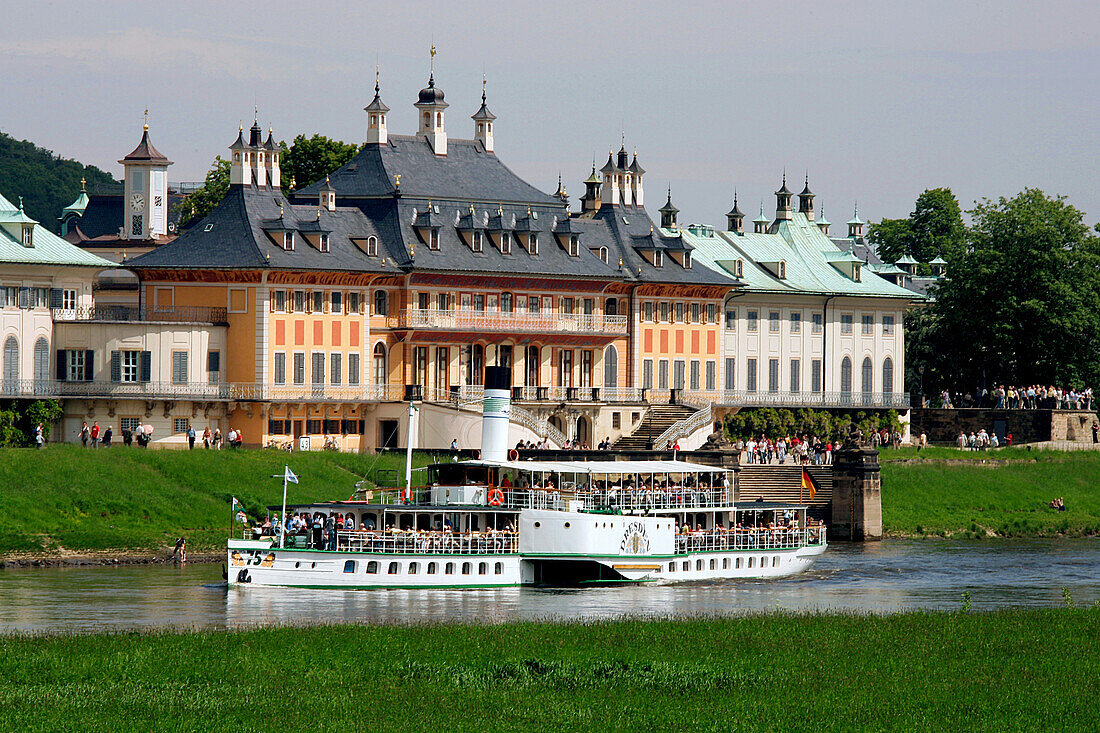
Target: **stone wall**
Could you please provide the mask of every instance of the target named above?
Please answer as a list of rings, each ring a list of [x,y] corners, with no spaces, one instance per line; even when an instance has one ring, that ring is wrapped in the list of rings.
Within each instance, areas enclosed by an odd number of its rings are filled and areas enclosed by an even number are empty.
[[[1091,424],[1098,419],[1096,412],[1069,410],[1001,410],[972,408],[960,409],[937,409],[915,408],[911,410],[912,436],[914,442],[923,431],[932,444],[954,444],[959,432],[976,432],[983,428],[990,432],[996,431],[1003,444],[1007,433],[1013,436],[1013,444],[1053,441],[1064,441],[1082,443],[1092,443]]]

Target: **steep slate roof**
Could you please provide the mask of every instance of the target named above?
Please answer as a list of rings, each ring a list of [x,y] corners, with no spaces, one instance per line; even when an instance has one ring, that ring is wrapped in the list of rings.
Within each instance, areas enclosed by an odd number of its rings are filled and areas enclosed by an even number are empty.
[[[19,209],[0,195],[0,263],[82,266],[101,268],[111,268],[117,266],[113,263],[86,252],[54,234],[28,217]],[[21,240],[23,226],[30,223],[34,225],[33,246],[25,247]]]
[[[149,138],[148,127],[147,125],[143,131],[143,135],[137,147],[120,161],[120,163],[131,162],[146,162],[155,163],[159,165],[168,165],[172,163],[153,146]]]
[[[125,206],[122,193],[102,194],[92,193],[83,213],[75,222],[66,238],[70,242],[87,246],[94,246],[95,242],[89,241],[101,238],[108,238],[112,245],[117,245],[119,232],[124,225],[125,215]],[[178,226],[181,213],[177,207],[187,196],[177,193],[168,193],[167,216],[170,236]]]
[[[690,228],[684,231],[686,240],[695,247],[696,258],[716,267],[733,269],[733,260],[743,259],[743,280],[748,291],[802,294],[899,298],[919,300],[920,296],[911,291],[893,284],[864,267],[860,281],[854,281],[831,263],[851,258],[851,254],[839,249],[805,214],[794,212],[790,221],[782,221],[774,234],[747,233],[740,235],[716,230],[710,237]],[[780,279],[757,263],[781,261],[786,261],[786,279]]]
[[[331,174],[331,181],[337,192],[338,199],[353,199],[391,195],[395,189],[395,176],[400,175],[401,195],[441,201],[445,199],[480,202],[490,204],[505,203],[543,204],[560,206],[560,201],[540,191],[521,179],[501,162],[495,154],[486,152],[482,143],[472,140],[448,139],[446,156],[435,154],[427,140],[421,136],[389,135],[385,145],[368,144],[349,162]],[[294,199],[315,197],[319,191],[320,180],[293,192]]]

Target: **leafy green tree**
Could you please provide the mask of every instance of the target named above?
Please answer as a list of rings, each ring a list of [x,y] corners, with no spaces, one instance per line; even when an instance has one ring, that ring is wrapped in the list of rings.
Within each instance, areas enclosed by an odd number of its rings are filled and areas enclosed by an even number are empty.
[[[229,191],[231,162],[218,155],[207,174],[203,185],[175,206],[180,212],[180,227],[185,226],[191,222],[200,220],[212,212],[222,200]]]
[[[33,443],[35,427],[42,423],[44,436],[48,441],[51,431],[51,426],[63,417],[63,411],[59,402],[55,400],[37,400],[27,405],[22,411],[22,427],[28,443]]]
[[[1073,387],[1099,384],[1100,372],[1096,338],[1100,335],[1100,240],[1083,222],[1083,214],[1060,197],[1051,198],[1038,189],[1026,189],[1015,197],[983,202],[970,212],[973,222],[966,243],[950,260],[949,277],[941,283],[933,307],[930,342],[940,386],[963,387],[1039,383]]]
[[[86,179],[88,191],[118,186],[118,182],[109,174],[94,166],[85,165],[77,161],[65,159],[26,140],[20,141],[0,131],[0,193],[16,206],[21,196],[26,214],[51,231],[59,232],[59,221],[62,210],[77,198],[81,189],[80,179]]]
[[[290,191],[294,188],[304,186],[319,180],[351,160],[362,147],[347,143],[318,134],[308,137],[299,133],[293,140],[288,149],[283,142],[285,150],[281,163],[281,184],[284,191]]]
[[[882,261],[894,263],[910,250],[912,237],[911,221],[907,219],[884,219],[879,222],[870,224],[868,232],[868,241]]]
[[[926,190],[919,195],[909,220],[911,232],[909,253],[918,261],[923,263],[940,256],[949,261],[960,254],[965,244],[966,228],[963,221],[961,207],[952,191],[946,187]]]

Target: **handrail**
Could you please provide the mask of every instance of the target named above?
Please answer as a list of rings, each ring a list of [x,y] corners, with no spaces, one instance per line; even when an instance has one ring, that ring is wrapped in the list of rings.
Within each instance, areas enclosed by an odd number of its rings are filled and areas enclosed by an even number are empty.
[[[142,382],[30,380],[0,380],[0,397],[55,397],[64,398],[103,397],[145,399],[201,399],[207,401],[242,401],[265,400],[351,402],[398,401],[403,400],[403,387],[399,385],[327,385],[323,384],[277,385],[258,383],[214,382],[173,382],[151,381]]]
[[[228,324],[227,307],[195,306],[138,306],[103,304],[97,304],[89,307],[69,308],[51,308],[51,315],[54,321],[65,322],[168,322],[219,324]]]
[[[708,403],[704,408],[699,410],[687,417],[676,422],[656,438],[653,442],[654,446],[659,446],[689,435],[706,425],[713,423],[712,406]]]
[[[515,405],[509,406],[511,421],[531,430],[541,437],[546,438],[559,447],[563,446],[567,440],[564,434],[547,421],[538,417],[526,410]]]
[[[826,541],[826,529],[822,524],[809,527],[746,528],[742,529],[710,531],[676,535],[676,553],[745,550],[795,549],[801,547],[823,545]]]
[[[556,332],[560,331],[625,334],[627,326],[626,315],[574,314],[555,312],[532,313],[517,311],[509,312],[461,308],[450,310],[409,308],[399,312],[394,326],[404,328],[438,328],[470,330],[502,330],[532,332]]]

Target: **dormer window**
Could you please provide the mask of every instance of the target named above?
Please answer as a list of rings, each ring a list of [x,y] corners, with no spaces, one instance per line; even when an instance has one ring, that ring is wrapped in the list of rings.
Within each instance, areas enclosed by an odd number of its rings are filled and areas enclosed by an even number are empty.
[[[511,254],[512,248],[512,234],[506,231],[501,233],[500,246],[500,250],[502,254]]]
[[[22,244],[26,247],[33,247],[33,225],[22,227]]]
[[[861,267],[858,263],[853,266],[853,279],[856,283],[861,281]]]
[[[528,248],[529,254],[534,255],[538,255],[539,245],[538,233],[532,233],[528,235]]]
[[[744,263],[742,259],[737,259],[734,263],[734,273],[735,277],[739,278],[743,278],[743,265]]]
[[[786,279],[786,265],[785,261],[780,261],[777,266],[777,277],[780,279]]]
[[[571,235],[569,239],[568,246],[568,251],[569,255],[575,257],[579,255],[579,237],[576,235]]]
[[[683,257],[683,267],[686,269],[690,269],[692,265],[691,252],[684,252]]]
[[[478,253],[483,252],[483,240],[484,234],[480,231],[473,231],[471,239],[471,248],[473,252]]]
[[[294,232],[288,231],[283,233],[283,249],[286,251],[294,251],[295,246],[294,237]]]
[[[318,250],[321,252],[330,252],[330,235],[326,233],[322,233],[319,235],[318,246]]]
[[[367,256],[377,256],[378,241],[376,236],[369,236],[367,239]]]
[[[608,251],[607,247],[602,246],[598,249],[597,253],[600,260],[606,264],[608,261]]]
[[[653,262],[654,266],[659,268],[663,266],[664,253],[660,250],[654,250]]]
[[[430,250],[437,251],[440,249],[440,231],[436,228],[432,228],[427,231],[428,237],[428,246]]]

